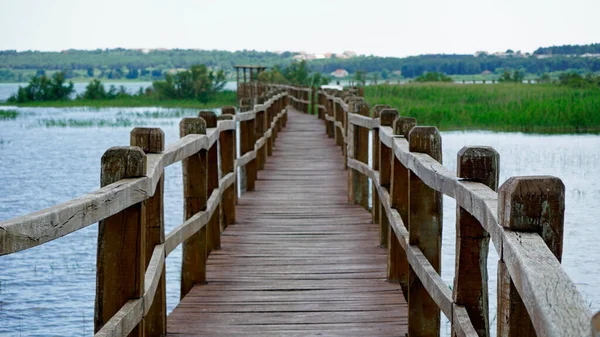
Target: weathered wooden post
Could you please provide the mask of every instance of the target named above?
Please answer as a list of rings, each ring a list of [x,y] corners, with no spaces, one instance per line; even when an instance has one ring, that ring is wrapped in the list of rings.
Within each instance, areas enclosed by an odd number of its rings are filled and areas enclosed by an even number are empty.
[[[219,188],[218,153],[217,143],[215,142],[208,151],[207,162],[208,169],[207,184],[207,197],[209,199],[214,190]],[[220,212],[220,205],[211,217],[207,226],[208,247],[207,248],[209,253],[213,250],[221,249],[219,216]],[[217,127],[217,115],[212,111],[199,111],[199,117],[205,120],[207,129],[213,129]]]
[[[127,208],[122,211],[99,222],[97,258],[95,314],[94,315],[94,331],[98,332],[122,306],[130,300],[142,297],[144,292],[144,280],[146,261],[145,247],[146,223],[146,215],[145,202],[141,202]],[[112,147],[105,152],[101,160],[101,186],[103,187],[126,178],[143,177],[146,173],[146,154],[138,147]],[[129,336],[142,336],[143,328],[138,325]]]
[[[318,115],[317,96],[317,92],[315,86],[312,86],[311,91],[311,114],[315,114]]]
[[[241,156],[254,150],[256,140],[255,127],[255,118],[241,122],[240,133],[241,140],[240,138]],[[246,191],[255,191],[255,181],[257,176],[256,163],[256,159],[251,159],[245,166]]]
[[[592,321],[592,337],[600,337],[600,312],[598,312],[593,316]]]
[[[392,151],[391,158],[390,206],[398,211],[407,230],[409,226],[408,207],[409,209],[409,171]],[[391,282],[399,282],[405,299],[408,300],[408,283],[409,267],[406,252],[401,245],[398,237],[402,233],[395,233],[393,228],[388,227],[388,280]],[[392,125],[394,137],[403,137],[408,141],[408,132],[402,132],[405,128],[409,131],[416,123],[414,118],[404,117],[396,117]],[[396,110],[386,110],[393,111],[393,116],[398,114]]]
[[[380,149],[379,128],[373,128],[372,133],[372,149],[371,153],[372,165],[373,170],[379,171],[379,157]],[[380,217],[380,202],[379,197],[378,190],[374,183],[372,185],[372,222],[376,224],[380,223],[379,219]],[[372,110],[371,118],[375,119],[379,118],[379,114],[382,109],[390,106],[375,105]],[[387,241],[383,244],[383,245],[387,244]]]
[[[156,245],[163,244],[165,239],[164,226],[164,211],[163,204],[164,176],[161,171],[161,177],[157,185],[153,196],[145,201],[145,217],[146,221],[145,246],[145,270],[147,269]],[[157,337],[166,335],[166,285],[165,276],[166,274],[164,264],[163,269],[152,304],[143,322],[144,328],[144,335],[148,337]],[[161,153],[164,149],[164,132],[159,128],[135,128],[131,131],[130,138],[130,145],[140,147],[146,154],[151,153]]]
[[[345,153],[345,149],[343,130],[341,130],[338,126],[334,125],[335,135],[336,144],[341,147],[342,153],[346,154]],[[339,102],[335,102],[335,106],[334,110],[335,116],[335,120],[343,125],[344,125],[345,116],[345,112]]]
[[[184,197],[184,219],[187,220],[197,213],[206,210],[207,202],[208,150],[201,150],[196,154],[182,160]],[[207,226],[205,226],[191,236],[183,243],[182,258],[182,268],[180,298],[183,298],[192,288],[196,284],[202,284],[206,283],[206,259],[208,254],[207,249]],[[191,134],[206,134],[206,123],[204,119],[200,118],[183,118],[180,123],[180,136],[184,137]]]
[[[374,146],[374,156],[377,151],[377,165],[383,172],[383,183],[380,184],[389,188],[391,179],[391,167],[389,161],[392,158],[391,149],[384,145],[382,147],[378,133],[376,137],[374,131],[373,140],[374,145],[376,140],[379,146]],[[397,115],[397,111],[394,109],[381,109],[381,111],[375,112],[380,117],[380,127],[391,127],[393,122]],[[380,247],[388,247],[389,221],[387,215],[383,221],[376,221],[379,225],[380,241]],[[373,208],[375,208],[375,202],[377,199],[378,209],[381,209],[379,198],[373,197]],[[377,190],[373,188],[373,195],[375,196]],[[383,210],[378,210],[383,214]],[[382,178],[380,172],[380,181]],[[379,148],[376,152],[375,148]]]
[[[396,208],[405,225],[407,230],[410,226],[408,212],[409,200],[408,196],[409,190],[409,179],[408,170],[396,156],[392,154],[392,183],[390,195],[390,199],[391,207]],[[395,260],[396,264],[394,269],[395,273],[392,278],[400,283],[404,297],[408,302],[408,261],[406,253],[400,244],[396,235],[392,235],[392,230],[390,227],[389,256],[396,256]],[[408,135],[412,129],[417,125],[417,120],[411,117],[399,117],[394,120],[393,128],[395,137],[401,136],[408,141]]]
[[[256,138],[259,139],[264,135],[266,129],[267,119],[267,111],[263,108],[256,113],[256,119],[255,126]],[[256,160],[257,170],[263,170],[265,165],[267,154],[267,145],[263,144],[260,148],[256,148]]]
[[[304,104],[303,102],[304,111],[305,113],[310,114],[310,97],[309,97],[311,89],[308,87],[304,88],[303,89],[303,96]]]
[[[235,173],[236,142],[235,139],[235,130],[225,130],[220,132],[219,142],[219,146],[221,162],[221,169],[223,177],[230,173]],[[236,184],[234,183],[223,191],[222,202],[221,201],[222,230],[224,230],[230,225],[235,223],[236,215],[235,202]],[[226,113],[223,108],[222,113],[217,120],[233,120],[233,114]]]
[[[272,128],[272,135],[266,139],[266,156],[272,156],[273,152],[273,148],[275,143],[275,141],[277,134],[277,127]],[[267,125],[265,131],[269,128],[274,119],[276,106],[272,106],[267,110],[268,112],[268,116],[269,116]],[[279,125],[279,120],[278,123]]]
[[[480,222],[462,207],[457,206],[456,234],[456,249],[455,272],[453,291],[453,300],[456,305],[464,306],[479,337],[485,337],[489,336],[488,288],[487,259],[489,247],[489,234],[482,226]],[[457,169],[457,176],[466,180],[482,183],[494,191],[498,189],[499,171],[499,155],[492,147],[464,147],[458,152]]]
[[[238,157],[237,144],[237,139],[238,135],[237,134],[238,130],[237,121],[234,123],[236,124],[235,129],[230,131],[233,133],[233,148],[234,164],[235,166],[235,161]],[[221,112],[221,116],[226,115],[231,115],[235,121],[236,109],[234,106],[223,106]],[[235,185],[234,190],[234,196],[235,204],[237,204],[238,192],[238,169],[234,166],[234,169],[236,177],[234,185]],[[235,215],[233,221],[235,223]]]
[[[500,187],[498,195],[498,219],[501,226],[516,232],[537,232],[555,256],[560,262],[562,254],[564,224],[565,186],[559,178],[548,176],[532,176],[530,177],[511,177]],[[536,336],[532,322],[521,297],[518,293],[504,262],[504,258],[501,255],[498,266],[498,314],[497,336],[508,337],[521,337]]]
[[[417,246],[435,270],[440,273],[441,263],[442,221],[443,217],[442,208],[442,194],[429,187],[413,172],[409,170],[409,208],[408,212],[409,236],[409,244]],[[440,326],[440,310],[425,288],[413,269],[409,266],[409,293],[408,297],[409,319],[409,336],[439,336]],[[409,132],[409,151],[414,152],[426,153],[436,161],[442,162],[442,143],[440,134],[436,127],[416,126]]]
[[[334,138],[335,136],[335,129],[334,122],[332,121],[326,120],[326,133],[329,139],[330,138]],[[334,103],[332,98],[328,98],[327,101],[326,109],[325,114],[329,117],[333,117],[335,116],[334,111]],[[325,115],[324,118],[326,118]]]
[[[369,129],[361,127],[357,125],[352,125],[353,129],[353,158],[368,166],[369,144],[368,140],[369,136]],[[348,172],[352,174],[353,198],[354,203],[359,204],[365,209],[368,210],[369,195],[368,182],[368,177],[357,170],[352,169]],[[369,109],[364,101],[349,101],[349,113],[352,112],[364,116],[369,116]]]

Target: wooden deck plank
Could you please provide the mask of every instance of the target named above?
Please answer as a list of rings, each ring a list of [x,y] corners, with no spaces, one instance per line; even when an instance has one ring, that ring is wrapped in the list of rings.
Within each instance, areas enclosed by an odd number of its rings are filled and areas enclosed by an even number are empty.
[[[407,309],[399,285],[386,282],[386,251],[379,247],[378,226],[371,223],[371,215],[359,206],[347,203],[347,173],[344,168],[340,149],[325,135],[324,124],[312,116],[290,110],[288,126],[279,134],[273,154],[259,173],[255,191],[244,194],[239,201],[236,224],[229,226],[222,236],[222,249],[211,253],[207,266],[208,284],[194,287],[168,317],[168,332],[170,336],[355,336],[404,336],[407,331]]]

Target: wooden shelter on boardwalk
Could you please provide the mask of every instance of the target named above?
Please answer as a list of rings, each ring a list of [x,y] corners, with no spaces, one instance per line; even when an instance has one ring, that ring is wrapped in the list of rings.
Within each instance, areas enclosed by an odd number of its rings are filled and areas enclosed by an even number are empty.
[[[250,65],[237,65],[233,67],[236,69],[237,89],[237,102],[240,102],[253,99],[254,98],[261,95],[262,93],[258,84],[258,78],[259,74],[268,68],[264,66]]]

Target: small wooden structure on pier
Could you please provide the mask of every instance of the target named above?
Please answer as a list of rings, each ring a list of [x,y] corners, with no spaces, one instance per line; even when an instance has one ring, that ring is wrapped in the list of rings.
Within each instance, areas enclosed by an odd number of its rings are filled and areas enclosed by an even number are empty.
[[[564,209],[564,185],[557,177],[511,177],[498,188],[499,156],[491,147],[464,147],[457,155],[457,173],[441,165],[441,137],[436,127],[418,125],[414,118],[398,116],[398,111],[382,105],[372,106],[350,91],[321,90],[256,84],[265,97],[249,111],[239,112],[233,107],[224,107],[222,116],[203,111],[195,118],[184,118],[180,124],[181,139],[165,148],[162,130],[154,128],[135,128],[131,134],[131,146],[110,148],[102,158],[102,188],[66,203],[0,223],[0,255],[10,254],[51,241],[99,221],[95,324],[95,336],[249,336],[353,335],[368,336],[439,336],[441,312],[451,321],[453,336],[489,337],[491,328],[488,310],[487,255],[490,239],[498,253],[497,335],[505,337],[530,336],[600,336],[600,313],[594,316],[561,265]],[[163,197],[164,167],[182,161],[185,222],[169,233],[164,233]],[[443,194],[457,202],[456,272],[452,289],[440,278]],[[181,303],[166,317],[165,257],[182,244]],[[243,166],[247,193],[237,196],[237,176]],[[308,113],[316,110],[318,119]]]
[[[264,71],[268,68],[263,66],[247,65],[237,65],[233,67],[236,69],[237,89],[237,101],[241,102],[248,99],[253,99],[262,94],[261,89],[265,86],[259,85],[258,76]],[[240,77],[240,70],[242,74]]]

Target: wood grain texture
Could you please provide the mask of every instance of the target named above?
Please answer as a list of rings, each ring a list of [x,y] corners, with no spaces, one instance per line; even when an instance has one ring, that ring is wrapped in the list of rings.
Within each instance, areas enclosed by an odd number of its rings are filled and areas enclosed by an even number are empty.
[[[487,261],[489,246],[489,234],[483,228],[477,219],[461,207],[457,205],[455,274],[453,290],[453,299],[456,304],[464,307],[479,337],[486,337],[490,335],[488,299],[488,284]],[[457,176],[464,179],[484,184],[493,190],[497,190],[499,177],[499,154],[491,147],[476,147],[472,146],[462,148],[457,155]]]
[[[138,299],[144,295],[144,277],[146,262],[145,250],[146,216],[145,203],[141,202],[103,220],[99,222],[96,273],[96,296],[94,318],[94,331],[98,332],[128,301]],[[102,158],[101,185],[105,186],[121,179],[144,176],[146,169],[146,157],[143,151],[138,147],[113,147],[106,151]],[[137,327],[132,330],[131,336],[143,336],[143,328]]]
[[[409,201],[408,216],[409,244],[414,245],[419,248],[425,258],[431,265],[433,270],[439,274],[441,269],[441,251],[443,210],[442,209],[442,194],[427,186],[415,173],[409,171]],[[409,336],[434,336],[439,335],[440,323],[440,310],[433,297],[435,293],[430,293],[424,283],[426,279],[417,274],[418,270],[410,267],[408,280],[409,284],[408,296],[409,312]],[[437,161],[442,162],[442,154],[441,137],[436,127],[414,127],[409,134],[409,151],[414,152],[425,153]]]
[[[147,271],[152,260],[156,245],[163,245],[165,239],[164,226],[164,209],[163,204],[164,174],[157,185],[153,196],[145,201],[145,216],[146,222],[145,245],[145,267]],[[145,301],[145,317],[142,323],[144,331],[143,335],[149,337],[158,337],[166,335],[166,285],[164,263],[162,263],[159,270],[160,276],[152,280],[153,289],[152,296],[149,300]],[[153,153],[161,153],[164,149],[164,134],[162,130],[158,128],[134,128],[130,134],[130,145],[140,147],[146,154]],[[164,250],[162,258],[164,259]]]
[[[255,191],[246,193],[240,198],[237,210],[237,223],[223,232],[222,249],[211,254],[207,263],[208,285],[194,287],[168,318],[168,332],[173,336],[278,336],[326,335],[403,336],[406,332],[406,306],[398,286],[386,282],[386,251],[378,247],[379,239],[377,226],[370,223],[370,214],[357,205],[351,205],[346,202],[347,185],[340,155],[332,140],[328,139],[317,119],[312,116],[293,111],[287,128],[282,131],[273,155],[259,174]]]
[[[184,198],[184,219],[187,220],[193,217],[197,213],[206,209],[207,200],[208,154],[207,150],[202,149],[195,155],[187,158],[182,161]],[[196,284],[201,284],[206,282],[205,262],[207,257],[207,232],[206,227],[202,227],[198,232],[194,231],[192,235],[187,238],[183,244],[182,260],[180,297],[183,298],[191,289]],[[195,118],[184,118],[180,123],[180,136],[184,137],[190,134],[201,134],[206,132],[206,121],[199,117]]]

